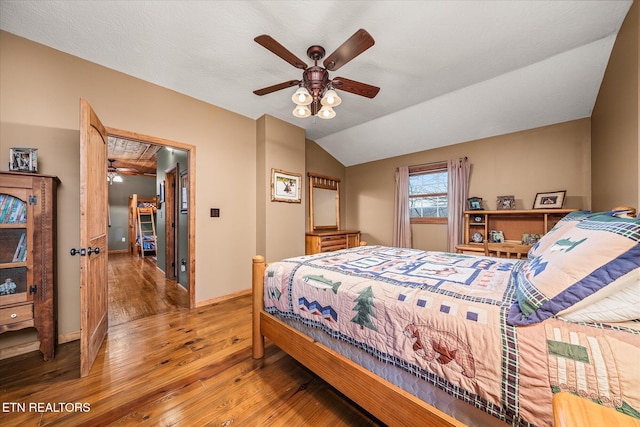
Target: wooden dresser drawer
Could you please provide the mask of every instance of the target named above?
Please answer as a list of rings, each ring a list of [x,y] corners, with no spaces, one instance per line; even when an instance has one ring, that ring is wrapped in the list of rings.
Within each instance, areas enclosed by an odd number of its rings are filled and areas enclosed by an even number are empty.
[[[359,246],[360,235],[360,231],[333,230],[335,231],[307,232],[306,235],[305,252],[307,255],[324,252],[329,252],[337,250],[350,248]]]
[[[33,319],[33,304],[27,304],[6,308],[0,309],[0,325],[5,325],[24,321]]]

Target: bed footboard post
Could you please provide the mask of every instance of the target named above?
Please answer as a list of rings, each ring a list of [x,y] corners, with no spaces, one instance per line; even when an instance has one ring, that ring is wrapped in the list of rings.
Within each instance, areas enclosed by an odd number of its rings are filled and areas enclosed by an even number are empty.
[[[257,255],[253,257],[252,282],[253,299],[252,308],[252,336],[253,350],[252,354],[254,359],[259,359],[264,357],[264,338],[261,333],[260,322],[260,314],[263,309],[264,281],[265,261],[263,256]]]

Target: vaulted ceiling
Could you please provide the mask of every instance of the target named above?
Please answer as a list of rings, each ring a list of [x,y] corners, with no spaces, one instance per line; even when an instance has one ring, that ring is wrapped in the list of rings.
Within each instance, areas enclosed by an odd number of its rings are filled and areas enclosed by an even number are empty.
[[[3,0],[0,4],[0,29],[252,118],[268,114],[304,128],[308,136],[347,166],[379,159],[590,116],[617,33],[633,1],[629,0],[599,1],[253,1],[57,1]],[[339,90],[343,101],[332,120],[294,118],[291,97],[296,87],[261,96],[253,94],[254,90],[301,77],[301,72],[254,41],[254,37],[267,33],[300,59],[311,64],[305,53],[310,45],[322,45],[330,54],[361,27],[374,37],[376,44],[332,74],[382,88],[373,100]]]

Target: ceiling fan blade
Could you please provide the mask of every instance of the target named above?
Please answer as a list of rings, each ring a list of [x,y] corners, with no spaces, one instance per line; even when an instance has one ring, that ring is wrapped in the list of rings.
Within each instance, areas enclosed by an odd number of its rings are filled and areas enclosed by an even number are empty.
[[[379,92],[380,88],[370,85],[341,77],[337,77],[332,80],[333,88],[352,93],[369,98],[374,98]]]
[[[253,93],[260,96],[264,95],[280,90],[294,86],[300,85],[301,80],[291,80],[286,82],[285,82],[253,91]]]
[[[360,54],[375,44],[375,42],[371,35],[364,29],[360,29],[325,59],[323,63],[325,68],[330,71],[334,71],[341,67]]]
[[[272,52],[292,65],[297,68],[304,70],[308,67],[307,64],[292,53],[282,45],[270,36],[266,35],[261,35],[254,38],[256,42]]]

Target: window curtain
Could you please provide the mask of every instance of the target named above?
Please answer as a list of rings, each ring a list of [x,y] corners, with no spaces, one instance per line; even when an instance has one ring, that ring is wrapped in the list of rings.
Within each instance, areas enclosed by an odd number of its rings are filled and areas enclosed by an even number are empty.
[[[468,196],[468,192],[470,171],[470,164],[466,157],[447,161],[448,183],[448,252],[455,252],[455,246],[461,243],[464,231],[464,212]]]
[[[409,212],[409,166],[402,166],[397,169],[395,176],[396,185],[395,188],[394,213],[393,247],[411,248],[410,210]]]

